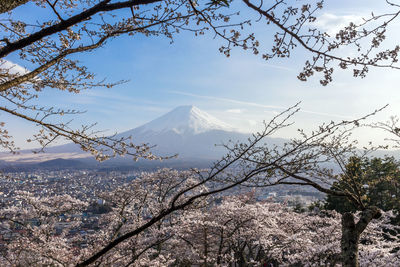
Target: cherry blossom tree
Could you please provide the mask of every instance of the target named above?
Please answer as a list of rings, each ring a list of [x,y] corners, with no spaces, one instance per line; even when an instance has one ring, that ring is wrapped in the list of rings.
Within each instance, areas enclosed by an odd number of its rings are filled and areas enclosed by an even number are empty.
[[[76,261],[76,255],[74,247],[74,242],[80,242],[70,237],[69,231],[80,226],[81,222],[75,219],[73,215],[81,213],[87,206],[86,202],[72,198],[68,195],[45,197],[41,197],[35,196],[28,192],[16,192],[15,203],[11,206],[0,209],[0,215],[1,221],[8,224],[8,228],[12,230],[16,235],[8,240],[5,247],[2,251],[1,265],[16,266],[32,266],[57,265],[66,266],[70,262]],[[60,216],[68,218],[64,222],[60,222]]]
[[[68,195],[48,197],[43,196],[39,197],[27,192],[16,192],[16,201],[0,211],[0,220],[9,223],[9,228],[14,229],[18,236],[7,243],[5,252],[1,260],[2,264],[16,264],[32,266],[54,265],[59,266],[68,266],[81,262],[99,250],[112,244],[120,237],[136,230],[138,234],[133,238],[123,240],[115,244],[111,253],[105,253],[97,259],[96,263],[104,265],[120,265],[139,264],[145,266],[165,266],[175,260],[160,252],[162,244],[170,239],[175,230],[175,225],[179,223],[184,214],[190,210],[202,207],[206,204],[204,200],[194,201],[186,208],[164,216],[147,227],[142,227],[165,212],[169,203],[181,190],[192,186],[198,182],[197,178],[192,171],[179,171],[164,169],[153,173],[143,173],[140,177],[129,184],[124,185],[111,192],[103,192],[100,196],[111,206],[111,211],[104,214],[96,224],[98,229],[90,233],[81,234],[85,223],[82,219],[88,203],[72,198]],[[204,186],[199,186],[194,190],[185,194],[179,199],[174,200],[179,205],[194,194],[208,191]]]
[[[219,198],[201,202],[177,214],[171,215],[132,239],[119,244],[112,252],[104,255],[96,261],[96,266],[130,266],[189,266],[193,265],[210,266],[250,266],[259,265],[276,266],[280,265],[335,266],[340,263],[341,215],[335,212],[315,211],[308,213],[296,213],[288,205],[257,200],[253,192],[244,195],[226,196]],[[60,233],[55,233],[56,225],[60,214],[79,213],[86,204],[66,196],[47,198],[32,197],[29,193],[19,192],[20,199],[26,204],[23,214],[21,209],[9,209],[1,213],[13,222],[18,221],[28,232],[20,232],[20,237],[8,243],[2,259],[2,265],[57,266],[70,266],[130,229],[136,227],[148,218],[150,214],[163,208],[163,202],[177,186],[189,173],[164,169],[157,172],[143,174],[143,182],[138,180],[104,195],[107,200],[112,201],[113,210],[103,216],[99,225],[101,230],[89,235],[71,234],[71,230],[79,226],[80,221],[73,221]],[[361,266],[396,266],[400,263],[398,227],[388,223],[393,215],[388,211],[379,220],[371,222],[362,234],[359,254]],[[55,203],[57,207],[49,209],[49,203]],[[31,218],[39,219],[34,225]],[[167,178],[159,182],[160,175]],[[88,246],[80,247],[83,243]]]
[[[290,265],[313,266],[334,266],[340,264],[341,215],[335,212],[325,212],[297,213],[291,208],[282,204],[256,201],[252,195],[226,196],[221,203],[206,210],[195,210],[187,213],[182,225],[179,225],[174,238],[166,245],[172,245],[171,250],[176,252],[174,257],[178,258],[180,262],[188,262],[192,265],[211,265],[215,264],[225,266],[250,266],[267,264],[267,266]],[[360,256],[362,266],[396,266],[400,260],[398,250],[398,238],[395,234],[390,241],[384,238],[384,233],[390,229],[399,228],[388,223],[393,214],[387,213],[378,221],[371,223],[361,237]]]
[[[148,266],[165,265],[172,260],[167,254],[160,254],[164,242],[168,242],[175,230],[174,226],[179,223],[185,213],[189,210],[198,208],[205,205],[205,200],[194,201],[190,206],[164,216],[154,223],[150,224],[157,217],[164,213],[171,201],[181,191],[186,188],[190,187],[199,182],[194,172],[190,171],[179,171],[168,169],[163,169],[153,173],[144,173],[130,184],[123,186],[112,192],[105,192],[102,196],[113,208],[112,212],[106,214],[101,223],[102,235],[100,238],[97,234],[91,237],[92,246],[86,256],[90,256],[102,248],[110,246],[113,242],[118,245],[110,253],[106,253],[96,261],[103,263],[127,265],[125,264],[137,264],[138,260],[141,265]],[[177,205],[184,202],[194,194],[208,191],[204,186],[200,186],[193,191],[189,192],[176,201]],[[138,232],[135,238],[127,239],[121,242],[114,242],[121,236],[129,235],[133,230]],[[143,227],[143,225],[149,225],[148,227]],[[138,231],[142,226],[143,230]]]
[[[282,147],[274,146],[257,142],[249,149],[248,144],[234,144],[225,146],[233,155],[240,155],[239,164],[243,171],[229,177],[228,182],[238,181],[247,172],[257,172],[240,184],[251,187],[269,187],[279,185],[307,186],[329,195],[345,198],[354,206],[355,210],[361,211],[358,221],[354,213],[348,212],[342,215],[341,259],[344,266],[358,266],[358,248],[361,235],[371,221],[380,217],[382,213],[376,206],[369,206],[362,194],[362,184],[358,183],[355,177],[350,176],[346,173],[345,168],[347,161],[353,157],[363,158],[377,148],[373,148],[361,150],[357,149],[357,141],[351,138],[352,131],[360,126],[359,120],[349,122],[344,121],[338,124],[333,122],[323,125],[318,130],[308,133],[299,129],[300,138],[291,140]],[[330,187],[335,180],[346,185],[346,189]],[[332,171],[335,164],[340,173]],[[257,136],[264,136],[260,132]]]

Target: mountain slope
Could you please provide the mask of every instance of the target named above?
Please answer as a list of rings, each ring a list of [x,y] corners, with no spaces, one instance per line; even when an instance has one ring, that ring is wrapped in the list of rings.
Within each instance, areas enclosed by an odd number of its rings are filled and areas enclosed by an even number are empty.
[[[235,140],[243,140],[249,136],[239,132],[229,125],[194,106],[180,106],[160,117],[141,126],[117,135],[117,137],[121,137],[132,136],[133,142],[138,143],[146,143],[157,145],[153,150],[157,154],[168,155],[179,154],[179,159],[187,158],[215,159],[219,157],[224,150],[222,147],[215,147],[215,144],[220,144],[226,142],[230,139]]]

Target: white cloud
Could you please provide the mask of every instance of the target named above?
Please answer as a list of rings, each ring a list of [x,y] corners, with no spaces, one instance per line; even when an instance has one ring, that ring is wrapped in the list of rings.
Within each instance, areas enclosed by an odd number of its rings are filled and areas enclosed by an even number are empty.
[[[296,71],[295,69],[280,65],[274,64],[261,63],[258,65],[260,65],[264,67],[277,69],[287,71]]]
[[[257,125],[257,121],[253,120],[248,120],[249,125],[254,127],[255,126]]]
[[[332,36],[339,32],[340,30],[349,25],[350,21],[356,24],[363,22],[363,18],[361,16],[357,15],[337,15],[330,13],[325,13],[320,16],[316,20],[313,25],[317,26],[321,30],[325,31]]]
[[[245,105],[250,106],[265,108],[280,109],[287,109],[287,107],[278,106],[270,105],[265,105],[252,102],[241,101],[228,98],[218,97],[208,96],[200,95],[184,92],[171,90],[169,93],[182,95],[194,97],[198,98],[209,99],[226,102],[237,104]]]
[[[285,110],[290,106],[283,107],[285,106],[278,106],[261,104],[253,102],[241,101],[228,98],[218,97],[199,95],[185,92],[177,91],[169,91],[169,93],[182,95],[194,97],[199,98],[216,100],[217,101],[226,102],[243,105],[248,106],[256,107],[260,108],[273,109],[273,111],[280,110],[284,111]],[[309,114],[329,117],[334,118],[347,119],[351,119],[352,117],[350,116],[338,114],[329,113],[321,112],[314,111],[301,109],[299,112]]]
[[[226,112],[231,113],[239,114],[243,112],[243,110],[241,109],[230,109],[226,110]]]
[[[16,74],[23,75],[29,72],[29,70],[19,65],[8,60],[0,59],[0,67],[2,70],[2,72],[5,71],[9,74],[15,75]]]
[[[275,110],[267,110],[263,112],[268,113],[270,113],[274,115],[279,115],[280,112]]]

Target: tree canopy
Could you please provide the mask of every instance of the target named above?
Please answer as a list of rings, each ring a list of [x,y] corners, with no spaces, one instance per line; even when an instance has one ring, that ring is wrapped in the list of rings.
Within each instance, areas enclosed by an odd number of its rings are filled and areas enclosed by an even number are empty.
[[[399,190],[400,176],[400,167],[399,162],[392,157],[378,158],[365,158],[351,157],[347,164],[341,180],[333,184],[332,189],[348,191],[353,192],[358,195],[367,206],[376,206],[385,211],[391,210],[400,211],[400,194]],[[353,212],[357,210],[353,203],[344,198],[340,198],[330,195],[327,196],[326,208],[335,210],[339,212]],[[359,189],[359,193],[355,191]]]

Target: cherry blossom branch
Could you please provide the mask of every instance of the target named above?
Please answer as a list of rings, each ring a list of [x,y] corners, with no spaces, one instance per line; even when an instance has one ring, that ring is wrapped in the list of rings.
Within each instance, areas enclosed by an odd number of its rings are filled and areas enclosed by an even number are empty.
[[[125,1],[114,3],[110,3],[111,0],[104,0],[92,7],[78,14],[51,26],[45,28],[26,37],[10,43],[0,48],[0,59],[11,53],[18,50],[30,45],[46,37],[65,30],[72,26],[77,24],[86,20],[92,16],[101,12],[107,11],[111,11],[120,9],[133,7],[139,5],[144,5],[152,3],[162,1],[160,0],[135,0]]]
[[[298,34],[290,30],[289,28],[285,27],[283,23],[281,23],[272,15],[253,4],[248,0],[242,0],[247,6],[265,16],[268,20],[274,24],[284,32],[292,37],[303,47],[307,50],[314,54],[318,56],[323,56],[327,58],[334,59],[338,61],[353,65],[353,64],[357,65],[357,64],[365,66],[371,66],[384,68],[388,68],[388,67],[396,69],[400,69],[400,67],[392,65],[393,64],[388,65],[382,64],[377,64],[374,62],[363,62],[359,61],[349,60],[343,57],[339,57],[329,53],[319,50],[314,49],[313,47],[309,45],[304,41],[302,39]],[[394,17],[391,19],[393,20],[396,18]],[[396,17],[399,13],[396,13]]]

